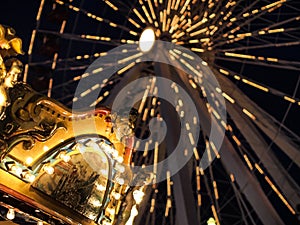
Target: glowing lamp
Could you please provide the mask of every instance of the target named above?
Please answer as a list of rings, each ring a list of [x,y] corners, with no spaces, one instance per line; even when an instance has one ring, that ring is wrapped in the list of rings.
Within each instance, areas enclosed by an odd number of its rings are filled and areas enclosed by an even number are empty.
[[[139,47],[141,51],[145,53],[150,51],[153,47],[155,43],[155,33],[153,29],[151,28],[146,28],[142,33],[139,40]]]
[[[6,215],[7,219],[12,220],[15,218],[15,213],[14,209],[9,209]]]
[[[214,219],[214,217],[213,219],[212,217],[208,219],[207,224],[208,225],[216,225],[216,223]]]

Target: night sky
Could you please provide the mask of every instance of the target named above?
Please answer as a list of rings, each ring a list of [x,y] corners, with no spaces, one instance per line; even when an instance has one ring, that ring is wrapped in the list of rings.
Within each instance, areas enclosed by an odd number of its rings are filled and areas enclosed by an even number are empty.
[[[29,0],[25,1],[19,0],[13,0],[11,1],[2,1],[0,9],[0,22],[1,24],[13,27],[16,31],[18,36],[23,40],[23,49],[25,52],[28,50],[29,40],[31,35],[32,29],[34,29],[36,25],[35,20],[36,14],[38,9],[39,1],[35,0]],[[25,61],[25,57],[24,58]]]

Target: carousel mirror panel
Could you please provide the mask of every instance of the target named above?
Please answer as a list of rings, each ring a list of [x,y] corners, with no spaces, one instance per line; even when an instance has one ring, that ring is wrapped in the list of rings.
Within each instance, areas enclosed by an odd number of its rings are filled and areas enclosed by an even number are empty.
[[[104,152],[96,150],[88,145],[89,142],[98,143],[103,143],[108,142],[101,138],[82,138],[84,139],[74,141],[67,145],[61,147],[54,151],[52,155],[43,162],[38,176],[32,186],[65,205],[69,207],[92,220],[96,220],[99,216],[102,207],[104,206],[107,195],[106,191],[109,184],[108,177],[109,179],[110,167],[109,160]],[[84,147],[84,155],[80,153]],[[89,162],[88,162],[84,159],[89,159]]]

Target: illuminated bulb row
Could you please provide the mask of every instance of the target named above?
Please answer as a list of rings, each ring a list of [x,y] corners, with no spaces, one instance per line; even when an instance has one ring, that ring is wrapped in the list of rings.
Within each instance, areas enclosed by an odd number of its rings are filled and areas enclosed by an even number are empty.
[[[294,215],[295,213],[295,212],[293,208],[291,207],[287,201],[279,191],[270,179],[266,176],[265,175],[265,179],[273,190],[275,191],[278,196],[287,207]],[[246,163],[250,170],[253,170],[254,168],[252,164],[247,155],[248,154],[243,154],[244,159]],[[265,174],[262,168],[256,163],[254,163],[254,165],[258,172],[262,175],[264,175]],[[232,135],[233,140],[237,143],[238,146],[242,145],[235,135]],[[231,131],[232,133],[232,129],[231,126],[229,126]]]
[[[57,3],[61,5],[65,5],[70,9],[76,12],[80,12],[84,14],[90,18],[91,18],[100,22],[102,22],[106,23],[110,26],[116,28],[118,28],[117,27],[127,31],[132,34],[136,32],[130,30],[126,27],[119,25],[101,17],[95,15],[91,13],[81,9],[72,5],[59,0],[56,0],[56,4]],[[107,0],[105,2],[111,7],[115,10],[117,11],[118,9],[117,7]]]
[[[26,170],[23,170],[22,168],[15,164],[9,164],[8,166],[9,172],[10,172],[23,179],[29,182],[33,182],[35,179],[35,175],[33,175],[30,171]]]
[[[20,167],[16,165],[12,165],[10,168],[10,172],[11,172],[18,176],[21,176],[22,171],[23,172],[22,168],[20,168]]]
[[[214,45],[215,47],[227,43],[232,43],[236,41],[242,40],[244,38],[248,36],[252,36],[255,34],[253,33],[247,33],[241,34],[234,36],[233,34],[241,29],[240,25],[239,25],[233,29],[222,35],[223,38],[230,38],[228,39],[236,38],[233,40],[229,40],[224,42],[220,42]],[[269,12],[277,8],[282,6],[282,3],[286,1],[278,1],[274,3],[267,5],[264,6],[259,9],[252,10],[251,12],[247,12],[242,15],[245,18],[249,18],[258,14],[261,13],[266,10]],[[231,18],[230,18],[228,24],[227,22],[225,27],[224,25],[221,30],[219,31],[221,31],[226,28],[230,27],[234,24],[238,24],[238,21],[240,21],[241,17],[237,18],[238,17],[233,17]],[[222,19],[225,21],[232,15],[233,15],[231,11]],[[263,29],[259,35],[261,35],[266,34],[264,30]],[[274,32],[282,32],[276,29],[275,28]],[[218,37],[215,41],[221,38],[222,37]],[[272,32],[273,31],[269,32],[272,33]]]
[[[270,186],[273,190],[278,196],[280,199],[286,206],[291,212],[291,213],[295,215],[296,213],[292,206],[290,205],[286,199],[280,192],[278,189],[273,183],[270,178],[266,175],[265,174],[262,168],[256,163],[255,162],[255,166],[259,173],[264,176],[265,179]]]
[[[226,34],[225,36],[232,40],[227,41],[227,43],[231,43],[239,41],[246,38],[247,37],[249,37],[254,36],[252,37],[266,35],[271,34],[282,33],[286,31],[288,31],[284,28],[279,28],[275,29],[267,30],[262,30],[255,32],[242,33],[234,35],[232,34],[227,36]]]
[[[35,179],[35,175],[32,174],[28,172],[26,172],[23,176],[24,179],[30,182],[33,182]]]
[[[222,158],[221,157],[215,145],[212,141],[209,141],[209,145],[210,147],[213,151],[217,158],[218,159]]]
[[[200,190],[201,192],[201,181],[200,183],[201,179],[200,169],[197,163],[196,170],[196,177],[197,193],[197,201],[199,208],[202,204],[201,193]]]
[[[203,77],[202,76],[201,72],[200,72],[193,67],[195,66],[193,66],[188,62],[179,56],[179,55],[183,55],[186,58],[190,60],[191,59],[193,59],[193,56],[189,55],[190,54],[183,53],[180,51],[176,49],[169,51],[170,57],[173,56],[181,62],[182,64],[183,65],[193,72],[193,73],[199,77]]]
[[[273,94],[274,95],[278,96],[291,103],[300,105],[300,101],[292,97],[278,93],[278,91],[274,90],[274,91],[270,88],[264,86],[253,81],[243,78],[242,77],[238,75],[234,75],[234,74],[224,69],[219,69],[219,72],[227,76],[230,76],[237,80],[241,80],[244,83],[255,88],[265,92],[269,92]],[[244,110],[244,113],[248,115],[248,117],[251,113],[250,114]],[[249,117],[253,118],[255,117],[251,116]],[[271,58],[268,59],[271,60]]]
[[[251,171],[253,170],[253,166],[251,162],[246,154],[243,155],[245,162],[246,160],[247,165]]]
[[[169,213],[169,210],[172,206],[171,195],[172,195],[171,191],[171,187],[172,183],[170,175],[170,171],[167,171],[166,176],[167,174],[167,201],[165,211],[165,217],[168,217]]]
[[[105,3],[113,9],[113,10],[118,11],[118,7],[117,7],[112,3],[108,0],[104,0]]]
[[[110,42],[108,41],[111,41],[111,38],[109,37],[105,37],[90,35],[81,35],[80,37],[84,39],[97,40],[106,41]]]
[[[176,32],[172,35],[173,41],[178,44],[183,44],[185,43],[180,41],[176,42],[174,39],[178,39],[184,36],[185,32],[178,30],[179,32],[175,31],[178,29],[184,30],[188,28],[187,33],[208,21],[207,17],[212,20],[216,15],[215,13],[206,16],[205,18],[196,24],[189,28],[191,21],[185,18],[189,12],[185,10],[187,10],[189,5],[190,5],[190,1],[186,1],[185,3],[181,5],[180,13],[182,16],[175,15],[172,17],[170,17],[170,9],[178,10],[179,8],[180,1],[174,2],[168,0],[168,6],[165,10],[161,11],[159,15],[161,24],[162,25],[161,30],[163,31],[167,31],[172,34],[174,32]],[[157,17],[153,9],[151,1],[147,1],[148,3],[151,14],[151,17],[143,2],[139,2],[142,7],[143,11],[150,23],[152,23]],[[142,23],[145,23],[146,21],[142,15],[135,8],[133,11],[138,18],[139,18]],[[136,21],[129,17],[129,21],[138,28],[142,27]],[[218,28],[214,25],[211,32],[215,32]],[[202,42],[209,42],[209,38],[201,39]],[[159,4],[154,1],[156,7]],[[154,27],[158,27],[156,22]],[[198,20],[199,16],[195,19],[193,20]],[[160,29],[157,29],[159,32],[160,34]]]
[[[13,208],[9,208],[7,214],[6,213],[6,218],[9,220],[14,220],[15,218],[15,209]],[[37,221],[37,225],[43,225],[43,222],[41,221]]]
[[[276,58],[267,57],[267,58],[261,56],[257,56],[245,54],[241,54],[229,52],[225,52],[225,56],[234,57],[246,59],[249,59],[262,61],[275,62],[279,62],[280,60]]]
[[[227,100],[232,104],[235,104],[236,102],[233,98],[226,93],[224,92],[222,93],[222,91],[218,88],[216,88],[217,92],[221,93],[223,97]],[[241,107],[243,113],[247,115],[250,119],[255,120],[256,120],[256,118],[250,111],[246,109]],[[221,118],[216,111],[212,108],[211,109],[211,110],[216,118],[219,120],[221,119]],[[227,127],[227,125],[223,122],[225,121],[221,121],[221,123],[226,129]]]
[[[113,159],[120,163],[122,163],[124,159],[122,158],[124,157],[120,156],[118,151],[111,146],[103,142],[102,142],[98,144],[94,142],[92,143],[91,144],[91,148],[93,144],[94,146],[95,144],[95,149],[99,148],[97,146],[97,145],[99,146],[101,150],[107,154],[112,156]]]
[[[75,60],[88,59],[92,57],[97,57],[95,58],[107,55],[107,52],[102,52],[100,53],[95,53],[92,55],[87,55],[89,54],[83,55],[79,55],[74,58]]]

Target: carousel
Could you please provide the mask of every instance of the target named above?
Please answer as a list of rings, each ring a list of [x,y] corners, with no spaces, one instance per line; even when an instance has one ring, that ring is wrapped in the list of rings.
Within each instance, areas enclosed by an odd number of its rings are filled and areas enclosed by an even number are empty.
[[[16,223],[1,222],[1,224],[113,224],[124,224],[136,216],[130,212],[140,204],[143,198],[143,186],[131,188],[128,183],[133,179],[129,166],[131,162],[133,141],[132,131],[122,132],[122,126],[131,127],[134,117],[130,120],[124,120],[116,115],[112,115],[108,108],[98,108],[94,111],[73,113],[57,101],[37,93],[28,85],[22,82],[18,82],[23,67],[21,61],[12,57],[22,54],[22,40],[14,36],[15,32],[11,27],[0,26],[1,61],[1,132],[0,136],[1,147],[0,182],[1,198],[0,202],[1,212],[5,212],[5,218]],[[72,126],[74,120],[81,128],[79,133],[74,134]],[[96,128],[90,125],[96,123]]]

